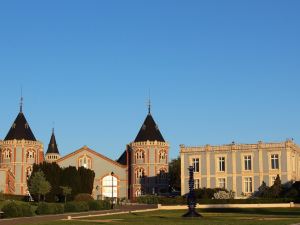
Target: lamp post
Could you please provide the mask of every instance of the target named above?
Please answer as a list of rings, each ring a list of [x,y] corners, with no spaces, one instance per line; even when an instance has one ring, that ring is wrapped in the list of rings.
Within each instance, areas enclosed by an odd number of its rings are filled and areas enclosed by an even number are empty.
[[[111,172],[112,180],[112,194],[111,192],[112,196],[111,209],[115,208],[114,207],[114,203],[113,194],[113,188],[114,188],[113,184],[114,172]]]
[[[195,207],[196,209],[196,201],[194,191],[194,175],[193,177],[194,170],[193,172],[194,168],[195,167],[191,166],[188,168],[189,172],[189,192],[187,198],[188,212],[183,215],[183,217],[203,217],[200,214],[196,212]]]

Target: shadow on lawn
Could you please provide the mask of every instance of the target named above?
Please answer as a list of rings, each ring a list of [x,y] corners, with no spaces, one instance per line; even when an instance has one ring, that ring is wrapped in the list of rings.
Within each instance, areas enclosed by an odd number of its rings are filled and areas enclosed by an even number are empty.
[[[257,209],[250,209],[232,208],[223,209],[225,208],[220,209],[212,208],[211,208],[209,209],[198,209],[199,212],[218,213],[237,213],[248,214],[267,215],[286,216],[295,216],[300,217],[300,209],[294,209],[288,208],[290,209],[285,208],[281,209],[282,208],[270,209],[265,209],[261,208]]]

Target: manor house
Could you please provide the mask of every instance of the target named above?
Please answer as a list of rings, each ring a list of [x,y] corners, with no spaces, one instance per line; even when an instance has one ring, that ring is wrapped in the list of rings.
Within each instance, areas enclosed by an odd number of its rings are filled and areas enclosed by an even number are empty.
[[[131,199],[144,194],[158,194],[167,190],[168,186],[168,180],[166,175],[168,172],[168,162],[169,144],[166,142],[152,116],[149,105],[147,116],[135,139],[127,145],[118,160],[113,160],[101,154],[101,152],[91,149],[87,145],[65,156],[61,156],[56,142],[56,138],[53,129],[46,153],[44,155],[44,147],[42,142],[36,139],[24,115],[23,111],[22,98],[19,112],[3,141],[0,140],[0,191],[8,194],[23,195],[28,195],[27,180],[31,174],[33,164],[37,164],[41,163],[45,160],[49,162],[55,162],[62,167],[74,166],[78,168],[82,166],[95,171],[95,176],[93,194],[94,198],[99,199],[110,197],[127,198]]]
[[[210,188],[225,188],[234,191],[237,197],[248,196],[258,189],[263,181],[269,186],[272,186],[277,175],[280,176],[282,183],[290,181],[296,181],[300,180],[300,147],[291,140],[279,143],[264,143],[260,141],[255,144],[239,144],[233,143],[226,145],[214,146],[209,145],[197,147],[190,147],[183,145],[180,146],[181,165],[181,190],[182,194],[188,193],[188,166],[194,166],[194,184],[195,188],[205,187]]]

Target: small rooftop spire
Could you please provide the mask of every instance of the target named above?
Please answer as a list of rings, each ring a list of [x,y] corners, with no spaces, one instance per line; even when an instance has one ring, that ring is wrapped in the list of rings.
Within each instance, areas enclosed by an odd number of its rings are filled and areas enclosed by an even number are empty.
[[[52,134],[54,134],[55,122],[53,120],[52,125]]]
[[[23,104],[23,98],[22,89],[22,85],[21,88],[21,92],[20,105],[20,111],[22,114]]]
[[[148,106],[148,114],[151,114],[151,101],[150,90],[149,88],[149,93]]]

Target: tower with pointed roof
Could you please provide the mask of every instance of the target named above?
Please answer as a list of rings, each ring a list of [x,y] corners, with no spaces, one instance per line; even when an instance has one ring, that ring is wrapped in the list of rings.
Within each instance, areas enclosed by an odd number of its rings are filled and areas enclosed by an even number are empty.
[[[169,144],[164,139],[151,113],[151,106],[149,100],[148,113],[134,141],[127,146],[127,158],[129,187],[128,194],[129,198],[133,199],[139,196],[147,194],[160,194],[168,191],[168,181],[167,177],[168,169],[168,162]],[[121,161],[122,156],[120,158]]]
[[[27,121],[23,112],[23,98],[21,98],[20,110],[10,129],[7,134],[2,143],[0,147],[1,157],[0,167],[9,170],[13,178],[15,184],[11,188],[11,193],[19,195],[26,195],[28,190],[27,187],[27,180],[30,175],[32,171],[32,167],[34,163],[40,163],[44,160],[43,149],[43,144],[36,139]]]
[[[57,145],[55,136],[54,132],[54,128],[53,127],[51,136],[47,151],[45,155],[45,160],[48,162],[53,162],[61,158]]]

